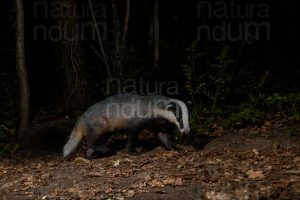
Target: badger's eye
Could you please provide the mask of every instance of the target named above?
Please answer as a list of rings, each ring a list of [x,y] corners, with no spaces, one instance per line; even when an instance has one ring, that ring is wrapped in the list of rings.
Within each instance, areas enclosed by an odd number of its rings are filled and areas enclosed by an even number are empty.
[[[166,108],[168,109],[166,110],[175,110],[176,106],[176,104],[172,102],[173,103],[169,103]]]

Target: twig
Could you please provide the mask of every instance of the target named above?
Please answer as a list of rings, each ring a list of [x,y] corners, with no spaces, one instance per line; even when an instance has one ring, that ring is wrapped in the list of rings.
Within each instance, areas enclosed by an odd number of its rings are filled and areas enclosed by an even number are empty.
[[[88,0],[91,14],[95,27],[96,32],[98,39],[98,41],[100,48],[103,58],[104,64],[105,64],[109,79],[113,78],[111,76],[110,70],[107,59],[104,49],[102,41],[102,37],[101,37],[99,29],[97,25],[97,23],[94,12],[93,7],[91,0]]]
[[[130,13],[130,0],[127,0],[126,3],[126,12],[124,24],[123,33],[122,44],[122,48],[126,47],[125,46],[126,39],[128,30],[128,26]]]

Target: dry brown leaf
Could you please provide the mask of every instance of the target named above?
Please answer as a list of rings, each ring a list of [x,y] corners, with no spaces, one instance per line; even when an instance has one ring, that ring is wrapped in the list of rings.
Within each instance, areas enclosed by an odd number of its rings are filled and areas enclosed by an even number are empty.
[[[265,192],[266,191],[270,191],[272,188],[272,186],[266,186],[262,185],[258,188],[262,191]]]
[[[288,179],[280,179],[280,183],[284,185],[284,187],[287,187],[290,183],[291,181]]]
[[[67,191],[71,193],[77,193],[78,189],[77,187],[70,187],[72,188],[68,188]]]
[[[249,178],[254,179],[264,179],[265,178],[265,174],[264,176],[263,171],[259,170],[260,171],[249,170],[245,173],[247,174]]]
[[[293,162],[298,163],[300,162],[300,157],[295,157],[293,160]]]
[[[288,170],[284,173],[291,174],[300,174],[300,170],[296,169],[297,170]]]
[[[110,187],[106,189],[105,192],[106,194],[110,193],[114,191],[111,187]]]
[[[125,157],[124,162],[131,163],[134,161],[130,160],[132,159],[126,158]]]
[[[90,161],[82,157],[76,157],[73,161],[74,164],[79,165],[90,164]]]
[[[85,190],[84,191],[80,190],[79,192],[78,190],[78,195],[80,199],[88,199],[91,194],[91,191]]]
[[[271,127],[272,126],[272,122],[270,121],[265,121],[264,124],[266,127]]]
[[[93,172],[89,173],[89,176],[92,177],[99,177],[103,176],[103,173],[97,172]]]
[[[173,178],[170,178],[163,180],[163,184],[168,185],[174,185],[175,181],[175,179]]]
[[[184,168],[184,166],[180,164],[179,165],[178,164],[176,168],[178,169],[180,169]]]
[[[208,191],[210,192],[206,192],[205,197],[210,200],[231,200],[232,198],[232,196],[230,194],[222,192]]]
[[[127,193],[127,197],[133,197],[135,193],[135,191],[133,190],[128,190]]]
[[[164,187],[163,183],[155,179],[154,179],[148,183],[153,187]]]
[[[183,185],[183,181],[182,178],[176,178],[175,183],[176,186],[180,186]]]
[[[147,181],[150,181],[152,179],[150,175],[147,175],[143,178]]]
[[[169,185],[180,186],[183,184],[182,178],[168,178],[166,179],[165,179],[161,182],[165,185]]]
[[[259,153],[257,149],[253,149],[252,151],[257,157],[259,154]]]
[[[273,168],[273,166],[269,165],[268,165],[264,168],[266,172],[267,171],[271,171]]]
[[[116,167],[120,165],[121,161],[120,159],[113,161],[113,166]]]

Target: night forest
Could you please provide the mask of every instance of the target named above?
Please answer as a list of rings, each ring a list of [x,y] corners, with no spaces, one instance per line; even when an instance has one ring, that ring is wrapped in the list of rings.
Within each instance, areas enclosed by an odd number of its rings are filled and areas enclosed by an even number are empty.
[[[230,0],[211,1],[207,0],[174,1],[166,0],[26,0],[0,1],[0,19],[2,28],[0,34],[0,197],[7,199],[245,199],[300,199],[300,174],[298,169],[300,162],[300,99],[299,14],[300,2],[292,1],[248,0],[244,1]],[[63,158],[62,151],[79,117],[92,105],[111,96],[120,94],[141,95],[161,95],[185,102],[188,111],[190,134],[183,134],[175,128],[166,132],[175,149],[164,148],[164,141],[150,130],[141,130],[134,154],[126,152],[126,142],[130,136],[126,131],[114,131],[106,142],[113,153],[104,156],[86,157],[85,152],[89,145],[84,138],[70,159]]]

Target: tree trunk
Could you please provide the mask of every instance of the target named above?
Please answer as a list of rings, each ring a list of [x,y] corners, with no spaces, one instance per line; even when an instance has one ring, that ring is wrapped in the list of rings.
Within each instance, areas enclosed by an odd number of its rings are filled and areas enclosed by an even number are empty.
[[[118,11],[117,4],[116,0],[113,0],[111,1],[112,5],[112,10],[113,24],[113,28],[115,47],[115,51],[114,68],[114,72],[117,77],[122,80],[123,75],[123,71],[121,63],[121,51],[120,32],[120,27]]]
[[[18,78],[20,94],[20,121],[18,133],[18,138],[22,138],[27,128],[29,120],[29,103],[30,101],[29,88],[27,72],[25,62],[25,57],[24,36],[24,13],[23,4],[22,0],[15,0],[16,18],[16,67]]]
[[[58,106],[64,106],[60,110],[66,113],[73,110],[77,109],[85,105],[88,100],[86,81],[83,72],[82,65],[82,56],[81,43],[78,37],[77,26],[78,28],[78,20],[76,10],[76,0],[57,0],[57,4],[59,5],[59,16],[56,20],[61,30],[63,30],[63,37],[61,43],[61,58],[63,74],[63,78],[60,80],[63,87],[61,92],[62,96],[59,100]]]
[[[159,47],[160,43],[159,34],[159,0],[155,0],[154,5],[154,37],[154,65],[155,69],[158,69],[159,67],[159,52],[160,48]]]
[[[154,18],[153,13],[153,9],[152,5],[153,7],[152,1],[150,2],[147,0],[145,0],[144,3],[145,8],[147,12],[149,19],[148,37],[148,52],[149,56],[153,56],[153,33],[154,25],[153,20]]]
[[[122,48],[125,48],[126,39],[128,30],[128,26],[130,13],[130,0],[127,0],[126,3],[126,11],[123,30],[122,44]]]

